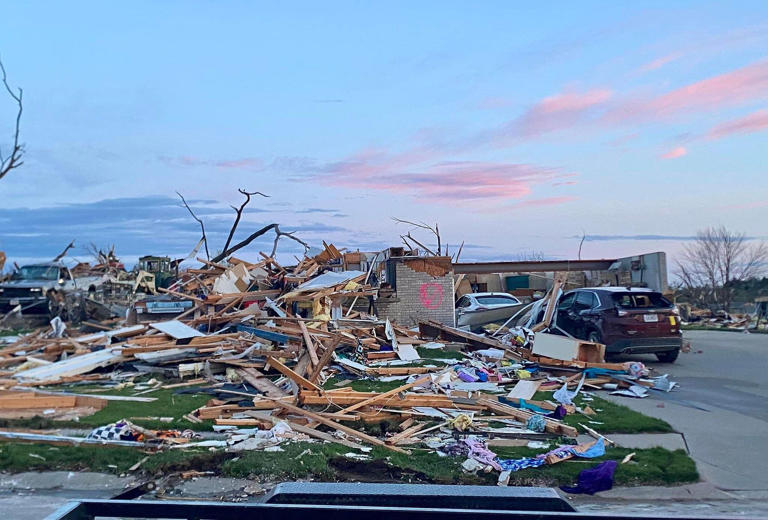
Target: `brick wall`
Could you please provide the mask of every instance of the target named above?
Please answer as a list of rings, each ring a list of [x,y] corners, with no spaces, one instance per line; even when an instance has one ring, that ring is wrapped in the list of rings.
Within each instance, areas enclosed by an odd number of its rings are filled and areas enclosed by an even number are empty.
[[[412,269],[403,263],[397,263],[395,268],[396,284],[396,293],[390,297],[382,297],[377,300],[378,316],[383,319],[389,319],[405,326],[412,326],[417,324],[420,319],[428,319],[452,326],[455,326],[454,303],[454,286],[453,273],[449,272],[443,276],[436,277]]]

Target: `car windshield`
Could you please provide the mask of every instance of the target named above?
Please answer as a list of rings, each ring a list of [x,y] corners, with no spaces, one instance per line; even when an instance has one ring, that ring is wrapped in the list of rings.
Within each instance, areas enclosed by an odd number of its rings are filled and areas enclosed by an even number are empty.
[[[53,266],[23,266],[11,276],[13,280],[57,280],[59,277],[59,271],[57,267]]]
[[[614,293],[612,296],[616,306],[626,309],[659,308],[670,308],[674,305],[659,293],[653,292],[635,293],[627,292],[625,293]]]
[[[476,299],[479,304],[484,305],[510,305],[519,303],[519,301],[511,296],[495,295],[491,295],[487,296],[477,296]]]

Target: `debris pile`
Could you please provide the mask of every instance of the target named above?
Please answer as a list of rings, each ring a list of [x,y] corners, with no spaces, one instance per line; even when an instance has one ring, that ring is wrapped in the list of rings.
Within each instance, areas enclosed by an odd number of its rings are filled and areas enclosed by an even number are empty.
[[[302,259],[295,267],[284,267],[265,253],[257,264],[232,257],[225,262],[201,261],[203,267],[186,269],[167,289],[157,288],[164,295],[136,303],[126,325],[110,321],[87,324],[96,331],[78,335],[55,318],[50,327],[17,337],[0,349],[0,412],[5,417],[26,417],[37,407],[58,418],[98,410],[113,400],[152,400],[151,393],[159,389],[210,394],[207,404],[183,416],[190,424],[211,421],[218,438],[191,439],[189,434],[148,431],[123,420],[89,436],[89,441],[119,441],[168,440],[175,450],[196,446],[230,450],[278,450],[281,442],[309,439],[334,442],[365,452],[373,445],[404,454],[416,443],[452,456],[466,457],[467,471],[491,468],[504,474],[525,467],[555,463],[571,457],[591,457],[603,448],[604,436],[585,426],[596,442],[556,449],[529,460],[499,460],[486,444],[487,439],[520,439],[526,442],[578,437],[578,430],[562,421],[567,415],[582,414],[587,420],[595,411],[574,405],[573,398],[579,391],[607,389],[639,395],[653,388],[669,390],[675,384],[650,378],[641,363],[604,363],[598,344],[576,341],[573,359],[559,359],[545,355],[546,336],[539,327],[503,329],[495,336],[474,334],[427,319],[410,329],[368,313],[378,288],[371,283],[371,270],[343,269],[342,252],[327,243],[320,254]],[[49,386],[121,388],[136,381],[134,397],[42,390]],[[556,390],[553,401],[535,399],[538,390]]]

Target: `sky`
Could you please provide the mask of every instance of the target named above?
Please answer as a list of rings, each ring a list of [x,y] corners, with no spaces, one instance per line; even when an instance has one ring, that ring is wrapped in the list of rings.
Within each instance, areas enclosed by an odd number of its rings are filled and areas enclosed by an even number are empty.
[[[188,255],[200,238],[199,227],[178,200],[181,192],[205,223],[212,254],[222,248],[244,189],[270,195],[253,198],[243,217],[235,241],[272,222],[317,247],[324,240],[349,249],[374,251],[401,244],[400,234],[410,233],[432,246],[430,235],[392,218],[437,224],[452,254],[463,240],[462,261],[516,259],[534,253],[550,258],[576,258],[583,234],[582,258],[609,258],[666,250],[672,259],[700,228],[719,225],[763,239],[768,212],[768,3],[756,2],[547,2],[442,2],[252,2],[248,1],[6,2],[0,22],[0,55],[12,86],[24,88],[22,139],[26,145],[24,165],[0,180],[0,249],[17,262],[52,258],[73,238],[75,258],[87,259],[89,246],[111,247],[129,264],[142,254]],[[10,144],[15,106],[8,96],[0,95],[0,152]],[[272,248],[273,234],[256,241],[238,256],[251,259]],[[283,239],[278,258],[289,259],[303,250],[299,244]]]

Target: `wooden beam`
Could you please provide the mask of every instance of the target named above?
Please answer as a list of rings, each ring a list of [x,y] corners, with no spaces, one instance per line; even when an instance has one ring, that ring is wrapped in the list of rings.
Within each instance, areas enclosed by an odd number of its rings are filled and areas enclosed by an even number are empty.
[[[237,369],[236,373],[246,382],[269,397],[282,397],[290,395],[277,386],[260,372],[253,368]]]
[[[285,419],[274,417],[263,412],[245,412],[245,414],[256,418],[269,420],[274,424],[281,422],[285,422],[293,429],[297,431],[322,440],[343,445],[352,448],[363,451],[367,448],[360,444],[348,440],[335,437],[327,433],[321,432],[309,427],[295,423]]]
[[[312,363],[316,367],[319,363],[319,361],[312,338],[304,322],[300,321],[298,323],[305,341]]]
[[[330,361],[335,350],[339,346],[342,337],[337,335],[333,340],[330,346],[326,347],[317,364],[312,372],[308,377],[309,381],[313,383],[317,381],[322,370]]]
[[[283,364],[274,357],[267,357],[269,365],[285,375],[287,377],[292,380],[302,388],[320,393],[324,391],[312,382],[301,376]]]
[[[519,409],[488,399],[479,399],[478,404],[484,406],[492,412],[507,416],[513,416],[525,423],[535,413],[525,410]],[[545,430],[549,433],[553,433],[573,438],[578,437],[578,429],[553,420],[545,418],[546,425]]]
[[[287,403],[275,400],[277,405],[293,413],[307,417],[327,426],[356,437],[370,444],[385,447],[396,452],[408,454],[409,452],[398,447],[389,445],[377,438],[368,435],[351,428],[335,422],[320,415]]]
[[[348,413],[364,406],[367,406],[388,398],[399,393],[431,380],[431,376],[425,376],[415,380],[411,383],[406,384],[386,392],[380,394],[348,407],[341,411],[341,413]]]

